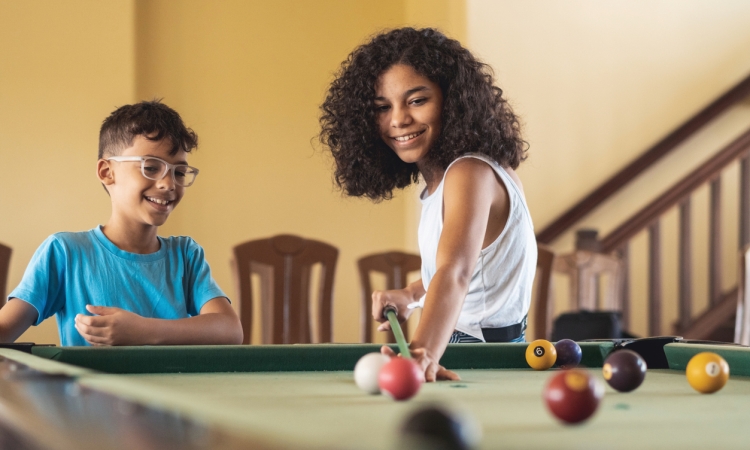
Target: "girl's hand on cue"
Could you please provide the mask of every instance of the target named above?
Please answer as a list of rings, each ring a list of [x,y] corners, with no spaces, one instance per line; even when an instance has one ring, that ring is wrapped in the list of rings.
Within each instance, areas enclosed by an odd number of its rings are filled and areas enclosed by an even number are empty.
[[[440,365],[438,361],[434,360],[425,348],[414,348],[410,350],[412,358],[422,369],[426,382],[432,382],[442,380],[460,381],[459,375],[454,372],[447,369]],[[396,353],[388,346],[383,346],[381,349],[381,353],[390,357],[397,357]]]
[[[378,328],[378,331],[387,331],[391,329],[390,324],[387,319],[383,317],[383,310],[386,306],[391,305],[395,307],[397,311],[397,316],[399,323],[405,322],[414,310],[407,307],[413,300],[413,295],[406,287],[405,289],[389,290],[377,290],[372,293],[372,310],[373,318],[381,324]]]

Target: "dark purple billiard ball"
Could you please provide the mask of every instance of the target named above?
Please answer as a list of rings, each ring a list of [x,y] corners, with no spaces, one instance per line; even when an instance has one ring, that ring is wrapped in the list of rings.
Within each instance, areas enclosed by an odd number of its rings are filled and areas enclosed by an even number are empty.
[[[630,350],[624,349],[613,352],[605,359],[602,371],[604,378],[611,387],[620,392],[630,392],[637,388],[643,381],[646,375],[647,365],[643,358],[637,353]]]
[[[582,351],[579,345],[575,341],[568,339],[562,339],[555,344],[555,348],[557,353],[557,358],[556,363],[558,367],[565,369],[574,368],[580,364],[582,357]]]

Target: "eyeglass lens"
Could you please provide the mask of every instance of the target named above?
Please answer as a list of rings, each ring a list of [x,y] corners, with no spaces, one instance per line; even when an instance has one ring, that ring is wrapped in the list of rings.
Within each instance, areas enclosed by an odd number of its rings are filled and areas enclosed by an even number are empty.
[[[154,180],[158,180],[167,174],[168,167],[165,162],[154,158],[148,158],[142,161],[142,172],[145,177]],[[186,187],[191,185],[194,181],[196,176],[196,171],[188,166],[178,165],[174,167],[174,180],[176,184]]]

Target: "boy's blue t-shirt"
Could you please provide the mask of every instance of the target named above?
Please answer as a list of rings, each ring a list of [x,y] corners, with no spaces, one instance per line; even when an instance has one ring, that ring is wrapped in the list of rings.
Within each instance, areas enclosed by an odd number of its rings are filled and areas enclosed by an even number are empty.
[[[135,254],[121,250],[104,235],[99,226],[89,231],[57,233],[47,238],[34,254],[18,287],[11,292],[8,298],[18,298],[34,306],[38,313],[36,325],[56,313],[62,346],[82,346],[89,345],[75,328],[74,321],[77,314],[91,315],[84,307],[90,305],[122,308],[147,318],[178,319],[198,315],[205,303],[214,298],[226,296],[212,278],[210,268],[204,258],[204,251],[193,239],[183,236],[159,237],[160,249],[152,254]]]

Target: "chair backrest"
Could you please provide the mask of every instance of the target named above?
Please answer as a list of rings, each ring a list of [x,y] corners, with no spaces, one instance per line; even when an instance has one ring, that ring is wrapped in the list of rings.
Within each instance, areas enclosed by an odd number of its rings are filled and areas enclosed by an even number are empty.
[[[373,342],[372,327],[373,321],[371,316],[372,302],[372,295],[371,272],[385,273],[386,279],[385,289],[400,289],[407,286],[407,275],[412,272],[421,270],[421,259],[419,255],[395,251],[367,255],[357,260],[361,286],[361,342]],[[392,333],[388,333],[388,342],[395,342],[395,338]],[[407,327],[403,327],[404,335],[408,340],[408,332]]]
[[[624,266],[622,260],[615,256],[586,250],[577,250],[569,254],[559,255],[554,254],[551,248],[538,243],[537,275],[535,280],[536,292],[534,311],[534,332],[537,339],[549,339],[552,331],[552,324],[554,317],[554,302],[552,288],[552,274],[558,273],[568,276],[570,289],[570,311],[599,310],[622,311],[622,285],[624,278]],[[602,275],[608,277],[607,289],[603,298],[599,300],[599,283]]]
[[[577,250],[569,254],[556,256],[553,268],[555,272],[566,274],[570,279],[570,307],[571,311],[586,310],[599,310],[622,311],[622,284],[624,280],[623,273],[624,266],[622,260],[616,256],[584,250]],[[599,302],[599,282],[602,275],[608,276],[607,289],[603,298]]]
[[[551,287],[552,273],[555,255],[551,248],[543,244],[538,243],[537,246],[538,255],[537,259],[535,283],[536,294],[534,299],[535,303],[534,308],[534,327],[535,339],[547,339],[551,330],[551,326],[553,314],[553,305],[551,293]]]
[[[7,289],[6,291],[10,264],[10,259],[12,251],[11,248],[0,243],[0,307],[4,305],[6,302]]]
[[[234,247],[233,271],[240,300],[240,314],[244,335],[243,343],[250,343],[252,328],[253,302],[251,274],[260,274],[260,303],[262,326],[262,343],[267,344],[313,343],[310,307],[310,292],[312,268],[317,264],[321,265],[317,294],[317,331],[318,342],[333,342],[332,305],[334,277],[339,249],[326,243],[291,235],[279,235],[273,237],[245,242]]]
[[[735,333],[735,343],[746,345],[750,345],[750,292],[748,292],[750,285],[750,246],[746,246],[740,253],[739,258],[738,291]]]

